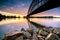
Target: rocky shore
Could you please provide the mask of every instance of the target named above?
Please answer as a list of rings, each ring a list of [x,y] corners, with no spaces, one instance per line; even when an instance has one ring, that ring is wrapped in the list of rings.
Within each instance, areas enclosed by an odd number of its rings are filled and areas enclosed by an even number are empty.
[[[5,37],[1,40],[60,40],[60,28],[57,28],[48,27],[44,28],[40,29],[41,28],[36,29],[36,31],[35,31],[31,29],[24,30],[22,27],[21,31],[18,31],[16,30],[10,33],[6,33]]]

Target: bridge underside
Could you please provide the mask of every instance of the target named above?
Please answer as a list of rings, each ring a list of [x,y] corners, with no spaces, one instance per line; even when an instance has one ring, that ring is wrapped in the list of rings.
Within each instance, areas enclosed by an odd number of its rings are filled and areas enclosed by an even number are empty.
[[[60,6],[60,1],[58,0],[51,0],[49,1],[35,10],[27,15],[27,17],[34,14],[40,13],[47,10],[58,7]]]

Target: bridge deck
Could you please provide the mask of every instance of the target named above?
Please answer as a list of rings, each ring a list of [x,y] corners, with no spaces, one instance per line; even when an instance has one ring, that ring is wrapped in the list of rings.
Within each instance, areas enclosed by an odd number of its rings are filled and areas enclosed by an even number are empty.
[[[27,15],[28,16],[39,13],[50,9],[55,8],[60,6],[60,1],[58,0],[51,0],[49,1],[35,10]]]

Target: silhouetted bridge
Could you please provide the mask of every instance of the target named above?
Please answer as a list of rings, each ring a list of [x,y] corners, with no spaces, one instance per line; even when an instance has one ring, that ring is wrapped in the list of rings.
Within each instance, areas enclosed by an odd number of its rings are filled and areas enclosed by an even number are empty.
[[[50,9],[55,8],[60,6],[60,0],[32,0],[32,2],[29,8],[27,17],[31,16],[31,15],[39,13]]]

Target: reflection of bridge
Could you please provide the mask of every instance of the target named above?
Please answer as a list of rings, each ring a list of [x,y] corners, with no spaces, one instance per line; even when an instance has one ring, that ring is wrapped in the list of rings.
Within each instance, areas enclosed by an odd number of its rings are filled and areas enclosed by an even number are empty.
[[[42,12],[50,9],[55,8],[60,6],[60,0],[33,0],[29,8],[27,17],[31,15],[36,14],[40,12]]]

